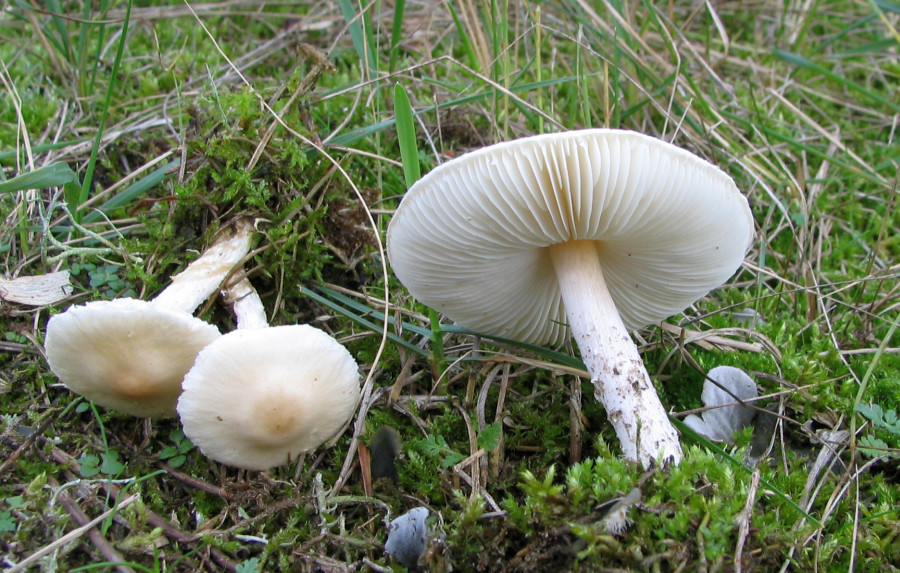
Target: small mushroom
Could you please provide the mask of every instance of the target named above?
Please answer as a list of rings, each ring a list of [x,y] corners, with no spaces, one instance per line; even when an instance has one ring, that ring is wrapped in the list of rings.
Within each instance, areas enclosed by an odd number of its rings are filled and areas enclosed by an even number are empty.
[[[218,328],[192,316],[193,311],[218,288],[220,283],[249,252],[253,231],[252,223],[240,219],[228,232],[224,233],[198,258],[172,279],[170,285],[150,302],[129,298],[92,302],[72,307],[48,320],[45,342],[46,355],[51,369],[69,389],[100,405],[140,417],[173,417],[184,374],[191,368],[199,350],[220,336]]]
[[[262,301],[245,277],[227,290],[227,294],[234,302],[233,309],[237,317],[238,329],[217,339],[200,351],[194,365],[184,377],[182,394],[178,401],[177,409],[185,434],[206,456],[221,463],[245,469],[262,470],[284,464],[306,451],[314,449],[336,434],[353,414],[359,396],[360,378],[356,362],[343,346],[325,332],[307,325],[296,325],[268,327]]]
[[[427,520],[430,511],[424,507],[416,507],[391,521],[388,527],[388,536],[385,546],[385,552],[390,555],[402,566],[411,569],[417,569],[419,560],[426,550],[429,531]]]
[[[595,129],[529,137],[480,149],[440,165],[410,188],[389,224],[386,249],[396,275],[415,298],[443,313],[459,324],[485,334],[541,344],[563,342],[570,328],[595,386],[595,394],[605,407],[626,458],[650,467],[660,460],[677,463],[683,457],[678,439],[628,331],[659,321],[682,310],[727,279],[740,265],[753,237],[753,220],[746,200],[726,173],[687,151],[646,135],[621,130]]]
[[[734,434],[752,422],[757,411],[739,402],[756,398],[759,392],[754,381],[741,369],[729,366],[718,366],[709,371],[701,393],[701,399],[706,409],[701,416],[689,415],[684,419],[684,423],[699,434],[713,441],[732,443]]]

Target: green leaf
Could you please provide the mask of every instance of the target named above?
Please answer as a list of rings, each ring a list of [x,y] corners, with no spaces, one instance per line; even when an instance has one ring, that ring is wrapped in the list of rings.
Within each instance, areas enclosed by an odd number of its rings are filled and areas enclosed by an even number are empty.
[[[502,436],[502,430],[500,421],[495,421],[485,427],[483,431],[478,436],[476,442],[479,448],[481,448],[489,452],[493,451],[499,444]]]
[[[62,162],[57,162],[26,173],[22,174],[7,181],[0,183],[0,193],[13,192],[51,187],[64,186],[71,184],[77,184],[77,177],[74,171],[66,164]]]
[[[424,440],[419,440],[419,446],[424,454],[434,457],[439,457],[442,452],[449,449],[447,442],[443,436],[428,435]]]
[[[403,86],[398,83],[394,87],[394,107],[396,119],[396,126],[401,157],[407,188],[411,187],[421,176],[413,112],[409,98]]]
[[[194,448],[194,444],[186,438],[178,443],[178,451],[183,454],[188,452]]]
[[[873,457],[880,457],[889,454],[890,449],[887,443],[880,439],[873,436],[863,436],[859,442],[861,451],[867,455]]]
[[[5,500],[9,506],[13,508],[17,508],[21,507],[25,504],[25,500],[24,496],[17,496],[9,497]]]
[[[878,404],[873,403],[869,405],[863,404],[859,404],[855,407],[855,411],[861,414],[871,422],[874,427],[880,428],[888,431],[896,436],[900,437],[900,421],[897,413],[893,408],[886,411]]]
[[[159,454],[159,458],[165,460],[177,456],[179,452],[177,446],[168,446],[162,450]]]
[[[80,467],[80,473],[84,478],[92,477],[100,473],[100,466],[99,468],[100,459],[96,456],[88,454],[83,454],[78,460]]]
[[[874,423],[880,422],[883,418],[884,414],[883,408],[878,404],[858,404],[855,409],[855,410],[866,418]]]
[[[117,452],[113,451],[109,451],[101,453],[102,463],[100,467],[100,471],[107,475],[114,476],[118,475],[125,469],[125,465],[119,461]]]
[[[17,530],[17,524],[11,512],[9,511],[0,511],[0,533],[7,533],[12,532]]]
[[[253,558],[240,562],[236,567],[236,573],[259,573],[260,571],[259,566],[260,562],[260,558]]]

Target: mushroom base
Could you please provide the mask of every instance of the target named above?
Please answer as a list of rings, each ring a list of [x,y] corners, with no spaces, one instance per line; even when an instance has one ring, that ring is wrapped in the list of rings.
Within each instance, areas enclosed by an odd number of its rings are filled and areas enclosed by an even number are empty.
[[[620,317],[606,285],[594,241],[578,240],[552,245],[548,248],[557,276],[569,324],[595,388],[595,396],[604,406],[620,441],[624,457],[648,468],[658,463],[680,463],[682,452],[676,431],[671,424],[651,382],[637,349]]]

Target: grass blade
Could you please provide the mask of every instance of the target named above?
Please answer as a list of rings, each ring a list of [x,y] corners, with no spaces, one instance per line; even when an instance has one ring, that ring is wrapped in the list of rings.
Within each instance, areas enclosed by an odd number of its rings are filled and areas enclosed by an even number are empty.
[[[379,320],[379,313],[371,312],[365,312],[361,315],[354,311],[359,308],[348,308],[339,304],[330,298],[320,294],[315,290],[322,290],[329,291],[323,287],[310,288],[301,286],[301,292],[310,298],[368,330],[378,333],[382,333],[382,326],[370,320],[367,320],[363,315],[371,316],[374,320]],[[388,332],[387,336],[393,342],[401,346],[405,349],[418,355],[427,356],[427,352],[392,333]],[[333,291],[328,292],[332,296],[340,294]]]
[[[81,222],[82,214],[78,208],[89,198],[91,188],[93,184],[93,175],[97,160],[102,136],[112,101],[112,95],[116,86],[119,69],[128,35],[128,30],[133,0],[129,0],[126,6],[123,26],[111,72],[100,121],[85,173],[80,193],[75,204],[71,204],[70,208],[76,222]]]
[[[779,49],[775,49],[774,52],[777,57],[790,64],[796,67],[808,70],[817,73],[850,89],[865,96],[873,101],[885,106],[895,113],[900,113],[900,105],[881,96],[842,76],[831,71],[820,65],[815,63],[804,57],[798,54],[784,50]]]
[[[352,0],[339,0],[338,2],[345,20],[349,27],[349,32],[358,57],[362,65],[366,68],[367,76],[376,69],[373,52],[371,48],[371,45],[367,44],[368,35],[364,28],[365,21],[364,14],[357,14]]]
[[[66,164],[62,162],[57,162],[23,174],[4,182],[0,183],[0,193],[5,193],[59,186],[66,186],[78,182],[75,172]]]
[[[391,42],[389,53],[389,71],[392,72],[394,71],[398,54],[398,47],[403,31],[403,27],[405,7],[405,0],[396,0],[394,10],[394,15],[392,27]]]
[[[102,219],[100,213],[106,213],[131,202],[143,195],[158,185],[164,180],[166,175],[171,169],[180,165],[181,160],[177,159],[155,170],[126,188],[105,202],[95,211],[85,216],[84,222],[93,222]]]
[[[421,176],[413,112],[409,98],[403,86],[398,83],[394,88],[394,106],[397,125],[396,126],[405,179],[407,188],[411,187]]]
[[[323,285],[319,285],[312,288],[304,288],[302,292],[320,303],[350,318],[359,318],[358,324],[363,325],[377,333],[381,332],[384,316],[381,312],[371,308],[362,303]],[[585,369],[583,362],[578,358],[537,345],[479,333],[456,325],[441,324],[439,332],[443,334],[453,334],[484,338],[503,345],[524,350],[542,358],[546,361],[571,368]],[[433,330],[403,321],[403,330],[423,337],[432,338]],[[421,356],[428,356],[427,352],[389,333],[389,338],[394,341],[398,341]],[[396,322],[393,316],[388,316],[388,323],[393,326]],[[371,317],[372,321],[364,320],[362,316]]]

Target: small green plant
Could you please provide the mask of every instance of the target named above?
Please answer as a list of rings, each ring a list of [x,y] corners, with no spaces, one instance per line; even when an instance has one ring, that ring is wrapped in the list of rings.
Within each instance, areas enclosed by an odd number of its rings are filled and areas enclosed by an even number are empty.
[[[258,573],[261,571],[259,567],[260,562],[260,558],[252,558],[243,561],[237,565],[236,569],[237,573]]]
[[[123,267],[110,263],[99,265],[92,263],[75,263],[69,269],[71,275],[76,276],[86,273],[89,286],[106,298],[127,297],[136,297],[136,290],[133,284],[123,276]]]
[[[476,439],[477,446],[489,452],[493,451],[499,444],[502,436],[502,428],[500,422],[496,421],[486,426],[478,435]]]
[[[135,290],[131,284],[120,276],[121,267],[113,264],[106,264],[89,270],[90,286],[99,289],[104,287],[103,294],[110,299],[118,296],[131,297],[135,295]]]
[[[0,533],[7,533],[12,532],[16,530],[16,522],[12,515],[11,511],[0,511]]]
[[[169,439],[173,444],[163,449],[159,454],[160,459],[166,461],[173,468],[179,468],[186,462],[186,454],[195,447],[192,443],[183,433],[179,428],[169,433]]]
[[[900,446],[900,419],[896,410],[892,409],[885,410],[881,405],[875,403],[871,404],[858,404],[854,410],[870,421],[875,430],[882,430],[882,435],[886,435],[889,442],[875,435],[867,435],[862,437],[859,442],[861,450],[868,455],[875,457],[883,456],[900,457],[900,452],[896,451]]]
[[[21,344],[25,344],[29,341],[24,335],[14,332],[6,332],[4,336],[5,340],[9,342],[17,343]]]
[[[80,473],[82,477],[89,478],[98,474],[102,474],[112,477],[117,477],[124,471],[125,465],[120,460],[117,452],[109,450],[101,453],[100,457],[90,454],[83,454],[78,460],[80,467]]]
[[[426,455],[434,459],[439,460],[443,469],[447,469],[464,460],[465,456],[451,448],[444,437],[440,435],[428,435],[426,438],[413,441],[413,446]]]

